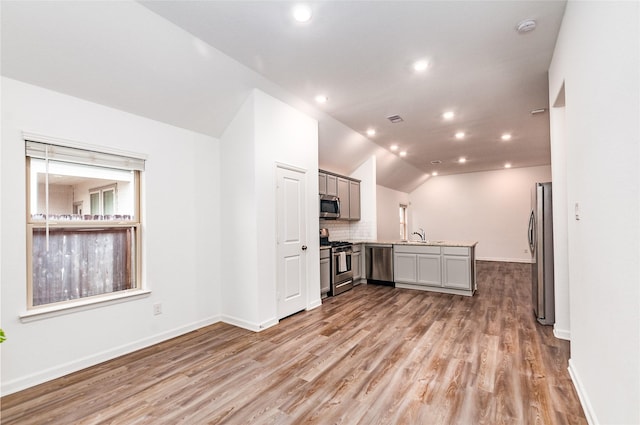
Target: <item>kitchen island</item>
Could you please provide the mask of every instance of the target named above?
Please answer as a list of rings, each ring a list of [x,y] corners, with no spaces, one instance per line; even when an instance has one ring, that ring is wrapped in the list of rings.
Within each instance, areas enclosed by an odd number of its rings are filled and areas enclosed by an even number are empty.
[[[400,288],[447,293],[468,296],[472,296],[477,289],[476,280],[475,253],[476,241],[464,241],[433,240],[429,241],[372,241],[360,242],[368,245],[393,247],[393,279],[396,287]],[[370,261],[367,257],[366,261]]]
[[[439,240],[437,241],[413,242],[397,242],[393,244],[394,258],[394,276],[395,286],[400,288],[424,290],[453,294],[472,296],[477,288],[475,272],[475,248],[477,242]]]

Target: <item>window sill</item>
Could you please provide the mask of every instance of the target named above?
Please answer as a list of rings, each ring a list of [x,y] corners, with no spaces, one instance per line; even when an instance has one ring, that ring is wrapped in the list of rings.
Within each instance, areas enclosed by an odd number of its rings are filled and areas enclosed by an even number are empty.
[[[98,297],[94,297],[76,300],[65,303],[58,304],[34,308],[18,315],[22,323],[26,323],[67,314],[88,310],[129,301],[149,296],[152,291],[144,289],[137,289],[105,295]]]

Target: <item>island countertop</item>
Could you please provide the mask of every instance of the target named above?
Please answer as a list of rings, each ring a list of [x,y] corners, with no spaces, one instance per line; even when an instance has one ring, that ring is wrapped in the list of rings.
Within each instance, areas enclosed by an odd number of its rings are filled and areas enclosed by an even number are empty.
[[[464,247],[474,247],[479,243],[476,241],[468,241],[446,240],[428,240],[423,242],[419,241],[405,241],[367,240],[357,241],[353,240],[349,242],[356,244],[399,245],[426,246],[441,246]]]

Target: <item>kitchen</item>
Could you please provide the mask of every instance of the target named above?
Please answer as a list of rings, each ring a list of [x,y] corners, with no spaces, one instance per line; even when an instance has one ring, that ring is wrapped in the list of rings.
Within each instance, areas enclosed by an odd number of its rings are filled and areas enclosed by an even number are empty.
[[[638,229],[621,225],[637,220],[637,187],[632,183],[637,167],[637,140],[635,98],[629,95],[638,84],[626,74],[637,70],[637,36],[636,5],[608,8],[569,2],[549,72],[548,100],[553,163],[428,177],[386,148],[370,142],[361,127],[354,131],[248,70],[136,3],[120,2],[102,10],[90,11],[105,5],[78,5],[86,13],[50,10],[46,13],[3,1],[2,286],[2,325],[10,339],[2,347],[4,391],[14,391],[220,320],[257,330],[277,324],[274,262],[262,256],[274,246],[274,162],[302,164],[309,172],[307,210],[317,211],[315,173],[318,168],[361,180],[361,219],[355,222],[307,225],[310,281],[319,288],[319,228],[329,228],[332,240],[398,240],[398,205],[408,205],[408,231],[423,228],[429,240],[478,240],[476,259],[528,262],[526,233],[531,183],[552,180],[562,194],[565,222],[560,235],[571,242],[564,251],[565,293],[559,294],[566,307],[558,319],[560,336],[570,337],[578,385],[603,423],[637,419],[637,388],[628,379],[637,372],[637,349],[629,335],[637,334],[635,265],[637,249],[626,236]],[[149,153],[150,162],[146,175],[146,243],[147,277],[152,293],[140,300],[23,323],[19,319],[25,299],[24,187],[12,184],[24,174],[24,144],[19,133],[28,130],[103,146]],[[564,78],[573,81],[565,93],[577,109],[567,110],[568,145],[557,143],[561,118],[551,107],[564,105]],[[152,77],[134,73],[152,67],[158,80],[183,89],[172,102],[150,89]],[[296,140],[268,125],[274,119],[296,124],[304,136]],[[87,82],[80,70],[88,70],[101,85],[95,92],[83,93],[69,81]],[[610,90],[615,104],[624,105],[623,111],[601,110],[597,89]],[[41,57],[50,57],[50,52],[60,52],[48,73],[41,72]],[[202,93],[213,93],[225,102],[205,107]],[[231,142],[242,139],[253,128],[262,135],[246,144]],[[603,357],[611,363],[606,377],[596,373]],[[209,75],[238,76],[214,86]],[[191,52],[198,55],[190,67],[176,67],[176,63],[189,60]],[[152,304],[163,302],[163,314],[152,316]],[[106,44],[97,34],[123,34]],[[97,323],[104,332],[98,341],[90,324]],[[600,31],[597,43],[586,33],[595,26]],[[82,46],[65,39],[97,39]],[[167,194],[180,194],[180,202],[167,203]],[[143,47],[127,55],[134,39]],[[32,352],[52,351],[46,358],[32,356]],[[60,347],[47,350],[54,334]],[[168,40],[161,55],[156,40]],[[607,323],[592,318],[598,308]],[[606,277],[607,291],[599,291],[600,281]],[[322,301],[310,297],[310,309]],[[569,270],[574,287],[569,298]],[[106,17],[118,22],[116,32]],[[163,53],[173,59],[159,63]],[[314,116],[315,125],[301,115]],[[195,105],[198,114],[183,105]],[[622,247],[617,253],[605,247]],[[19,28],[32,27],[27,35]],[[340,96],[331,94],[329,104]]]
[[[534,167],[449,176],[431,180],[410,194],[392,190],[381,186],[372,187],[367,180],[372,178],[373,158],[352,175],[360,178],[361,200],[361,220],[320,220],[320,227],[328,229],[331,240],[338,241],[370,242],[385,241],[390,244],[400,241],[398,209],[400,205],[407,205],[409,219],[407,225],[409,239],[414,240],[419,237],[410,234],[419,228],[424,229],[428,241],[479,241],[474,255],[477,260],[527,263],[531,261],[527,238],[527,223],[531,209],[530,191],[535,182],[550,180],[550,167]],[[412,217],[419,217],[423,221],[416,223]],[[362,270],[367,271],[363,263]]]

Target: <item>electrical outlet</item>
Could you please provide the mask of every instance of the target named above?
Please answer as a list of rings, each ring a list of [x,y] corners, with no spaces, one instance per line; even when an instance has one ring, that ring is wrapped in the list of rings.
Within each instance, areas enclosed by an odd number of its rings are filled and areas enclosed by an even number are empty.
[[[524,251],[525,255],[526,254],[529,252],[527,248],[525,248]]]
[[[153,311],[154,315],[158,315],[162,314],[162,305],[161,303],[157,303],[153,305]]]

